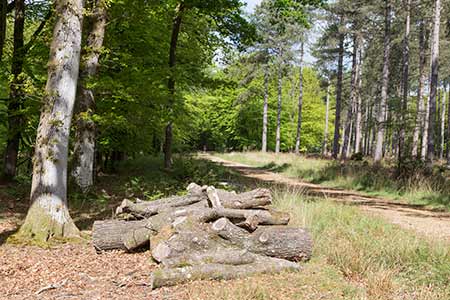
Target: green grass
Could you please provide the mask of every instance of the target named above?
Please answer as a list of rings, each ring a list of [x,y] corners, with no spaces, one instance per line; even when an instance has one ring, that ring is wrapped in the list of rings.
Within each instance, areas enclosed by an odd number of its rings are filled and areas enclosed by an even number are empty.
[[[438,169],[432,174],[427,174],[420,166],[412,165],[405,176],[398,177],[393,167],[389,166],[375,166],[369,161],[350,161],[343,163],[317,158],[308,158],[291,154],[280,154],[252,152],[238,153],[216,154],[222,158],[246,164],[255,167],[283,174],[293,178],[299,178],[308,182],[320,184],[325,186],[359,191],[367,195],[382,197],[393,200],[398,200],[439,210],[450,210],[450,181],[443,169]]]

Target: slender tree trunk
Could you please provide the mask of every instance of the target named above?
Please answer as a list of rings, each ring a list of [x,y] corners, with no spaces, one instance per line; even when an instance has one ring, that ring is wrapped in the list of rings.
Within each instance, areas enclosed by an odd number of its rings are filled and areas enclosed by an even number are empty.
[[[427,154],[426,158],[427,164],[431,166],[434,159],[435,144],[435,140],[436,104],[438,83],[439,61],[439,42],[440,24],[441,0],[435,0],[435,6],[433,28],[432,42],[431,53],[431,63],[430,94],[429,106],[428,133],[428,137]]]
[[[425,21],[421,20],[420,24],[419,35],[419,79],[417,97],[417,113],[414,131],[413,135],[412,156],[417,158],[419,153],[418,152],[420,139],[420,133],[424,134],[423,130],[425,117],[424,96],[424,87],[426,79],[426,74],[425,70],[426,60],[427,36],[425,26]]]
[[[400,128],[398,148],[398,163],[399,167],[403,164],[404,156],[406,155],[405,142],[406,118],[408,100],[409,90],[409,50],[410,28],[410,18],[411,0],[405,0],[404,3],[406,15],[405,18],[405,31],[403,43],[403,58],[402,83],[402,98],[400,120]]]
[[[329,78],[327,83],[326,102],[325,120],[324,133],[324,137],[322,151],[322,155],[325,156],[327,155],[328,151],[327,147],[328,141],[329,115],[330,94],[330,82]]]
[[[446,148],[446,153],[447,165],[450,166],[450,96],[449,96],[447,101],[449,105],[448,104],[447,115],[447,134],[445,142]],[[447,94],[450,90],[450,84],[446,83],[445,90],[446,88]]]
[[[304,46],[304,42],[301,42],[300,56],[299,77],[299,89],[298,110],[298,114],[297,129],[296,142],[295,149],[295,153],[297,154],[301,153],[300,152],[301,132],[302,118],[303,94],[303,68]]]
[[[8,1],[6,0],[0,0],[0,62],[2,61],[3,53],[4,46],[6,38],[7,18],[7,13]]]
[[[444,86],[442,92],[441,113],[441,139],[440,156],[439,156],[441,160],[444,158],[445,140],[445,128],[446,104],[447,93],[446,89],[446,85],[444,82]]]
[[[262,152],[267,152],[267,141],[268,121],[268,110],[269,90],[269,73],[267,67],[265,67],[264,70],[264,95],[263,116],[263,122],[262,143]]]
[[[176,52],[178,41],[178,37],[180,32],[182,21],[182,13],[184,9],[184,6],[181,2],[177,7],[175,17],[172,24],[172,32],[169,53],[169,72],[170,72],[168,81],[169,101],[169,121],[167,125],[165,131],[164,156],[164,162],[165,168],[170,169],[172,166],[172,152],[173,130],[173,116],[171,116],[173,113],[172,109],[174,104],[176,95],[175,86],[175,76],[176,56]]]
[[[339,143],[340,138],[341,116],[342,87],[343,75],[343,69],[344,47],[344,43],[345,35],[342,33],[340,33],[339,42],[338,70],[337,74],[336,97],[335,121],[334,137],[333,142],[333,151],[332,155],[334,159],[337,159],[339,154],[340,148],[340,141]],[[343,24],[343,18],[341,17],[340,23]]]
[[[4,175],[8,178],[13,178],[16,174],[17,163],[21,136],[22,116],[20,112],[22,105],[24,95],[22,90],[23,80],[20,75],[22,73],[24,58],[24,32],[25,10],[25,0],[16,0],[15,3],[14,39],[14,44],[12,62],[11,73],[13,77],[10,87],[10,93],[8,107],[8,136],[4,160]]]
[[[56,2],[56,19],[52,42],[50,48],[50,56],[48,66],[48,76],[43,107],[37,133],[36,144],[33,165],[33,175],[31,191],[31,206],[24,222],[19,231],[18,236],[25,239],[37,240],[43,244],[52,238],[74,237],[79,236],[79,232],[69,214],[67,199],[67,164],[70,128],[75,100],[79,67],[83,10],[83,0],[62,0]]]
[[[353,114],[355,111],[355,105],[357,101],[357,90],[359,71],[359,64],[358,60],[359,48],[359,41],[355,34],[353,38],[353,45],[352,64],[350,94],[350,100],[348,104],[347,116],[344,135],[343,149],[342,154],[342,159],[346,159],[350,153],[350,146],[352,130]]]
[[[354,142],[355,148],[354,146],[355,153],[357,153],[361,152],[360,148],[362,136],[361,132],[362,114],[362,99],[361,95],[362,85],[362,48],[360,45],[358,54],[359,56],[358,81],[357,85],[356,100],[357,98],[356,107],[355,130],[355,144]]]
[[[92,119],[92,115],[95,109],[95,103],[94,94],[92,90],[88,88],[87,83],[92,77],[96,76],[99,64],[99,58],[103,44],[105,32],[107,15],[107,8],[104,0],[96,0],[91,18],[91,26],[86,43],[86,52],[83,53],[80,68],[80,75],[77,96],[78,111],[75,119],[76,123],[76,129],[74,149],[74,166],[72,174],[77,184],[84,193],[94,184],[95,141],[96,131],[95,123]]]
[[[377,127],[376,142],[374,154],[374,162],[380,162],[383,156],[383,146],[385,130],[385,124],[386,106],[388,94],[389,74],[389,64],[391,43],[390,39],[391,31],[391,0],[386,0],[385,17],[385,24],[384,45],[383,62],[382,81],[381,94],[378,113],[377,118]]]
[[[281,140],[281,122],[282,102],[282,70],[281,61],[278,67],[278,102],[277,117],[276,138],[276,146],[275,153],[279,153],[280,152]]]

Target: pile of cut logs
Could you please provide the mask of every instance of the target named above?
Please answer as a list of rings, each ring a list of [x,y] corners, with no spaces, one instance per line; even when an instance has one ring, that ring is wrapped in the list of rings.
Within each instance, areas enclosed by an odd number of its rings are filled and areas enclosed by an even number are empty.
[[[229,279],[248,276],[261,273],[273,273],[289,270],[299,270],[298,262],[309,260],[312,250],[312,238],[306,229],[288,227],[289,214],[275,210],[269,206],[272,202],[271,192],[267,189],[257,189],[239,194],[192,183],[188,187],[188,195],[171,197],[153,201],[139,201],[135,202],[125,199],[116,210],[117,219],[95,222],[93,228],[93,243],[98,252],[116,249],[132,252],[144,248],[150,249],[153,259],[163,266],[151,274],[151,284],[153,288],[175,285],[194,280],[211,279]]]

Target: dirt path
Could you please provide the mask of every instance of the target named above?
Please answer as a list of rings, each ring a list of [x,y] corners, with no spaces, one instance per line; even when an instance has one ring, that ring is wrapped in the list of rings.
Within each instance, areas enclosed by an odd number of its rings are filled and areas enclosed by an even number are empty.
[[[304,182],[298,179],[290,178],[286,176],[252,167],[247,165],[226,160],[210,155],[202,154],[201,157],[223,165],[238,172],[244,177],[271,184],[280,185],[302,189],[307,194],[326,198],[331,200],[358,206],[365,211],[371,214],[380,216],[392,223],[409,230],[413,230],[423,236],[434,239],[444,240],[450,243],[450,213],[442,213],[430,211],[416,205],[412,205],[398,202],[394,202],[379,198],[365,196],[353,191],[330,188],[315,184]]]

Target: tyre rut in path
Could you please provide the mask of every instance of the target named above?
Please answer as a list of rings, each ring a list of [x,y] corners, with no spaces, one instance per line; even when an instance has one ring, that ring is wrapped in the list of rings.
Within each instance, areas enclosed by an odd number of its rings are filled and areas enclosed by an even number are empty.
[[[424,208],[418,205],[414,205],[397,202],[393,202],[385,199],[365,196],[356,192],[342,189],[329,188],[316,184],[309,183],[272,172],[263,170],[243,164],[230,161],[214,156],[206,154],[201,154],[200,157],[222,165],[235,171],[246,178],[269,184],[278,185],[300,189],[309,195],[315,196],[351,205],[357,205],[365,212],[382,217],[391,223],[415,232],[424,237],[441,240],[450,243],[450,213],[435,212]]]

